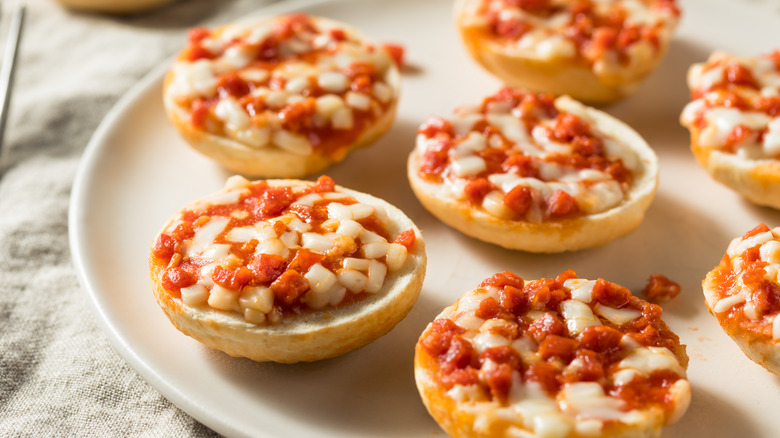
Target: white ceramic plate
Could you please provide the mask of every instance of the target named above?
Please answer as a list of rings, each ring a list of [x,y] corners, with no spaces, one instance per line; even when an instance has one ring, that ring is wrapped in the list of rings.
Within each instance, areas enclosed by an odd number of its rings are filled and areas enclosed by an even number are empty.
[[[639,230],[600,249],[560,255],[535,255],[505,250],[465,237],[439,223],[417,203],[405,179],[405,162],[420,122],[431,114],[447,115],[455,105],[474,102],[499,88],[499,83],[477,67],[465,54],[451,22],[450,0],[374,0],[320,2],[306,5],[306,11],[352,23],[380,41],[403,43],[411,67],[405,76],[398,119],[392,130],[373,147],[358,151],[327,172],[342,185],[380,196],[402,208],[423,230],[429,253],[429,268],[421,297],[410,315],[388,335],[370,345],[339,358],[308,364],[286,365],[256,363],[215,352],[176,331],[154,302],[147,274],[147,250],[164,221],[186,203],[220,188],[228,174],[186,146],[165,119],[160,96],[162,69],[148,77],[121,100],[95,134],[86,151],[74,186],[70,215],[70,235],[75,264],[98,320],[120,355],[166,397],[200,421],[224,435],[290,437],[439,436],[444,435],[427,414],[416,392],[412,371],[413,345],[425,325],[445,306],[495,272],[510,269],[526,278],[552,277],[571,267],[584,278],[602,277],[639,291],[651,273],[661,273],[682,284],[683,293],[664,307],[665,320],[688,347],[693,398],[691,408],[678,424],[665,430],[665,437],[713,436],[780,437],[776,408],[780,402],[780,380],[747,359],[720,329],[703,304],[700,283],[706,272],[717,264],[730,240],[762,222],[780,226],[780,212],[753,206],[711,180],[696,164],[688,148],[687,132],[676,122],[688,95],[684,76],[689,63],[704,60],[714,48],[750,55],[771,51],[773,41],[780,41],[779,12],[767,2],[742,3],[734,0],[682,0],[683,20],[666,59],[633,97],[606,109],[641,132],[659,155],[661,172],[659,192]],[[282,4],[275,12],[295,6]]]

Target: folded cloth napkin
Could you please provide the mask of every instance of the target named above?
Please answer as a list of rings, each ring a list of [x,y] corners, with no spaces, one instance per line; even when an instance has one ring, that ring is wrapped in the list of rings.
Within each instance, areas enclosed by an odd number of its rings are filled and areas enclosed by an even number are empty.
[[[137,81],[161,63],[167,61],[185,44],[187,27],[223,23],[267,5],[272,0],[181,0],[142,15],[120,17],[68,11],[53,0],[28,0],[11,110],[0,165],[0,436],[211,436],[216,434],[170,403],[130,368],[111,346],[95,322],[72,265],[68,243],[67,214],[71,188],[82,153],[96,127],[113,104]],[[5,35],[12,4],[4,1],[0,35]]]

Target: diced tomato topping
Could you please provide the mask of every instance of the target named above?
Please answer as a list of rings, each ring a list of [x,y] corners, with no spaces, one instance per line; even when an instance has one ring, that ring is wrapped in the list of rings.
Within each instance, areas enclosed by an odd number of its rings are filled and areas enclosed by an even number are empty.
[[[377,73],[376,67],[373,64],[365,62],[354,62],[349,65],[345,71],[345,73],[349,78],[354,79],[363,76],[370,78],[376,77]]]
[[[525,155],[510,155],[502,164],[502,170],[507,173],[514,173],[522,177],[538,177],[538,171],[535,166],[533,158]]]
[[[398,68],[402,68],[404,65],[404,55],[405,50],[403,46],[399,44],[386,43],[381,46],[390,54]]]
[[[780,116],[780,98],[763,96],[759,98],[757,105],[757,109],[764,112],[770,116],[775,117]]]
[[[442,383],[446,388],[450,388],[455,385],[473,385],[479,383],[479,375],[477,369],[470,367],[464,367],[466,368],[455,369],[447,373],[441,374]]]
[[[550,0],[509,0],[508,3],[529,12],[534,13],[542,12],[550,7]]]
[[[539,354],[542,359],[546,360],[555,357],[560,358],[567,363],[573,359],[575,352],[579,346],[579,342],[577,340],[562,336],[551,334],[547,334],[539,345]]]
[[[577,360],[577,366],[571,371],[566,373],[563,377],[565,382],[576,382],[599,381],[605,376],[605,370],[600,355],[594,351],[588,350],[578,350],[575,355],[575,360]]]
[[[670,300],[677,296],[681,291],[680,285],[661,274],[652,274],[649,279],[647,285],[643,288],[642,293],[650,302],[657,303],[665,302]]]
[[[530,304],[532,308],[540,310],[549,310],[558,311],[561,302],[568,299],[568,292],[561,284],[553,280],[546,279],[529,283],[525,290],[530,297]]]
[[[568,269],[557,276],[555,280],[558,283],[562,285],[565,281],[578,278],[578,277],[576,273],[573,269]]]
[[[412,252],[414,248],[416,241],[416,237],[415,233],[413,229],[409,229],[400,233],[394,240],[394,242],[402,245],[406,248],[408,252]]]
[[[297,301],[310,287],[308,282],[300,272],[290,269],[288,269],[273,282],[270,287],[274,294],[275,299],[285,305],[290,305]]]
[[[765,223],[761,223],[755,227],[747,232],[742,236],[742,240],[748,239],[748,238],[758,234],[770,231],[770,229]]]
[[[422,339],[421,344],[428,354],[433,357],[437,357],[445,353],[449,348],[453,336],[464,333],[466,330],[458,326],[451,320],[442,318],[434,320],[431,324],[426,336]]]
[[[505,195],[503,200],[506,207],[513,211],[518,217],[524,217],[533,202],[533,193],[532,189],[526,186],[518,185],[511,190]]]
[[[558,379],[560,372],[556,366],[547,362],[535,362],[529,366],[524,375],[525,380],[538,383],[549,395],[554,396],[559,391],[561,382]]]
[[[211,32],[208,28],[202,27],[191,28],[188,32],[188,39],[190,44],[198,44],[204,39],[210,36]]]
[[[562,190],[558,189],[547,201],[548,205],[547,212],[552,217],[563,217],[578,212],[579,208],[577,203],[573,196]]]
[[[513,369],[509,364],[502,363],[494,367],[483,370],[483,375],[486,383],[493,397],[499,400],[504,400],[507,398],[512,381],[512,375]]]
[[[355,92],[357,92],[369,94],[372,89],[372,81],[370,77],[366,75],[362,75],[354,78],[350,85],[350,89]]]
[[[204,100],[198,99],[193,102],[191,109],[191,122],[194,127],[202,129],[205,128],[206,120],[209,114],[209,107]]]
[[[579,117],[571,114],[564,113],[557,117],[555,125],[553,129],[552,136],[555,140],[566,143],[570,142],[575,138],[590,135],[590,128],[589,124]]]
[[[322,254],[313,252],[302,248],[297,251],[294,257],[289,264],[288,269],[293,269],[301,273],[305,273],[315,264],[319,263],[326,258],[324,254]]]
[[[190,47],[187,54],[186,59],[190,62],[194,62],[200,59],[212,59],[216,56],[206,49],[198,45],[193,45],[195,46]]]
[[[726,69],[724,73],[727,81],[736,85],[749,87],[758,89],[761,88],[749,68],[741,64],[730,64]]]
[[[508,312],[517,315],[525,309],[527,305],[527,301],[522,289],[509,285],[505,285],[499,294],[499,302],[502,308]]]
[[[479,308],[475,311],[475,315],[480,318],[487,319],[497,318],[512,319],[514,316],[505,311],[496,299],[492,297],[488,297],[480,301]]]
[[[176,244],[175,240],[169,235],[164,233],[159,235],[153,247],[153,253],[155,257],[167,260],[171,258],[175,252]]]
[[[253,272],[248,268],[243,266],[231,271],[218,266],[214,270],[213,277],[214,282],[228,289],[236,291],[240,290],[245,285],[253,279]]]
[[[618,386],[608,391],[610,396],[623,400],[626,404],[626,409],[633,409],[650,404],[655,404],[663,406],[668,405],[669,389],[673,383],[680,379],[680,376],[669,370],[654,371],[649,377],[641,376],[636,377],[626,384]]]
[[[468,181],[464,188],[464,192],[467,198],[472,202],[477,204],[481,204],[484,198],[492,189],[492,184],[485,178],[478,178]]]
[[[587,137],[584,136],[575,138],[572,142],[573,152],[582,155],[586,157],[599,156],[603,155],[603,141],[594,137]]]
[[[501,289],[507,286],[511,286],[520,290],[522,290],[525,284],[523,279],[510,271],[502,271],[504,272],[497,273],[480,283],[480,287],[484,287],[493,286]]]
[[[604,325],[593,325],[585,328],[582,333],[581,342],[581,346],[586,349],[601,353],[610,352],[619,347],[623,335],[620,331]]]
[[[434,137],[436,134],[443,133],[450,137],[454,136],[454,130],[450,122],[439,117],[431,117],[425,120],[418,130],[418,133],[430,138]]]
[[[311,126],[316,109],[316,101],[314,98],[311,98],[286,105],[279,113],[279,118],[283,126],[292,131],[303,131],[307,126]]]
[[[283,211],[293,202],[294,198],[292,191],[289,187],[269,187],[263,194],[260,200],[260,207],[263,218],[278,216]]]
[[[316,32],[316,28],[308,15],[301,13],[295,13],[284,17],[274,25],[272,32],[274,35],[282,39],[288,39],[299,33],[308,32]]]
[[[528,22],[510,18],[508,19],[498,19],[493,26],[493,31],[499,38],[517,39],[521,37],[532,28]]]
[[[780,309],[780,286],[773,282],[768,280],[764,280],[759,284],[761,285],[751,291],[749,299],[754,306],[756,313],[760,316],[775,313]]]
[[[333,179],[325,175],[321,175],[317,180],[313,190],[316,193],[324,193],[331,192],[335,190],[335,183]]]
[[[440,363],[443,371],[447,372],[456,369],[464,368],[467,366],[471,365],[474,354],[474,350],[472,345],[469,341],[464,339],[459,335],[454,335],[451,339],[448,350],[440,357]]]
[[[197,281],[197,277],[191,273],[179,267],[173,267],[166,269],[162,279],[162,284],[165,289],[170,290],[178,290],[182,288],[194,285]]]
[[[255,257],[249,266],[249,268],[254,275],[254,281],[259,284],[268,285],[279,277],[279,276],[287,270],[287,261],[284,257],[277,255],[260,253]]]
[[[217,90],[221,98],[225,98],[229,96],[236,98],[240,98],[250,93],[250,88],[247,82],[240,77],[237,73],[230,73],[221,76],[218,81]]]
[[[632,296],[631,292],[626,288],[603,279],[597,279],[591,294],[593,300],[597,301],[604,305],[611,307],[618,308],[622,307],[629,303],[630,299]]]
[[[549,335],[565,336],[567,332],[566,325],[556,316],[551,313],[544,313],[541,317],[535,320],[528,328],[528,333],[532,338],[538,342],[541,342]]]
[[[338,41],[343,41],[347,39],[347,36],[345,32],[341,29],[332,29],[330,32],[331,37],[335,40]]]

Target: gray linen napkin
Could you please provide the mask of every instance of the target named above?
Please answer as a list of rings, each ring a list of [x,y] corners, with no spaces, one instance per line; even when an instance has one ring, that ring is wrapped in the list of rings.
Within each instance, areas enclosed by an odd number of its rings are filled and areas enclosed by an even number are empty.
[[[0,436],[211,436],[216,434],[171,404],[129,367],[113,349],[97,326],[76,277],[68,246],[67,217],[70,192],[81,154],[92,134],[110,107],[140,78],[162,62],[166,61],[185,44],[187,27],[225,22],[272,2],[243,0],[182,0],[153,12],[127,17],[68,12],[52,0],[29,0],[12,104],[0,169]],[[3,1],[2,35],[6,33],[11,4]]]

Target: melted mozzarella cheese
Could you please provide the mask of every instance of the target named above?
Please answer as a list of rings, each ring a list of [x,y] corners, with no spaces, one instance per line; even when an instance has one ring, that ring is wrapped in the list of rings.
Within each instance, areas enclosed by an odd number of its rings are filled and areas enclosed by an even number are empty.
[[[674,354],[669,349],[662,347],[654,347],[642,347],[631,350],[627,357],[622,360],[618,365],[619,370],[629,369],[634,371],[639,374],[648,375],[655,371],[669,370],[680,376],[685,376],[685,371]]]
[[[569,332],[575,335],[581,334],[584,329],[590,326],[601,325],[599,318],[595,316],[589,305],[586,304],[578,300],[572,299],[561,302],[561,312],[565,320]]]
[[[639,318],[643,314],[639,310],[631,308],[624,308],[620,309],[600,304],[602,303],[597,303],[594,307],[596,313],[605,318],[614,324],[619,326]]]
[[[202,254],[223,231],[228,224],[230,219],[226,217],[212,216],[209,221],[197,230],[188,247],[186,253],[187,257],[194,257]]]
[[[756,234],[745,239],[739,238],[733,240],[727,249],[727,254],[732,258],[740,255],[745,251],[757,245],[762,245],[768,242],[774,238],[771,230]]]

